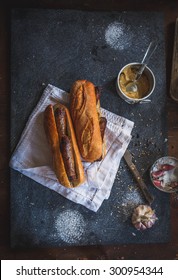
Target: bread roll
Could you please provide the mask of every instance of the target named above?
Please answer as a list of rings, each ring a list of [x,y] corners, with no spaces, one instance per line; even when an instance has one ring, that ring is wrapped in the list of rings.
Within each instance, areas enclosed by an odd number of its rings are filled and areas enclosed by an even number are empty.
[[[106,149],[103,149],[103,141],[100,129],[100,120],[101,116],[100,109],[100,102],[94,84],[89,81],[85,80],[78,80],[72,85],[70,93],[71,94],[70,99],[70,111],[76,135],[76,137],[80,153],[82,157],[85,161],[92,162],[99,160],[104,157],[103,153]]]
[[[53,158],[53,164],[56,175],[60,184],[64,186],[69,188],[76,187],[82,183],[83,183],[85,179],[83,166],[81,160],[80,154],[78,148],[72,123],[70,115],[68,110],[63,104],[58,104],[53,107],[52,105],[48,105],[44,113],[44,126],[46,134],[52,154]]]

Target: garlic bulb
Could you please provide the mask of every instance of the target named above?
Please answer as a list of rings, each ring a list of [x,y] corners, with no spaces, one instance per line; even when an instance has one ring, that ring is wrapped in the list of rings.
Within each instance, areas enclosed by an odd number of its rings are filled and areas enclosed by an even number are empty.
[[[146,205],[139,205],[139,206],[135,208],[132,217],[132,223],[135,227],[136,229],[140,230],[144,230],[152,227],[157,219],[155,212],[150,206]]]

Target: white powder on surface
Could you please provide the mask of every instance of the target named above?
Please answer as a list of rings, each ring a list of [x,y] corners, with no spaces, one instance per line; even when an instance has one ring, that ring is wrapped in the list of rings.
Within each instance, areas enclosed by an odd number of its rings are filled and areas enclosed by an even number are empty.
[[[60,238],[65,242],[67,243],[74,244],[81,240],[83,233],[84,235],[86,225],[83,217],[78,211],[74,210],[66,210],[59,214],[59,215],[56,220],[56,228]]]
[[[121,23],[116,21],[110,24],[109,24],[105,31],[105,39],[107,44],[112,48],[116,50],[123,50],[128,47],[129,47],[133,37],[133,35],[130,31],[130,30],[129,26],[128,26],[123,23]]]
[[[131,216],[133,212],[133,211],[138,205],[143,204],[144,204],[144,201],[140,193],[140,190],[137,188],[133,188],[135,189],[129,189],[122,198],[122,200],[118,203],[120,204],[116,206],[117,208],[119,218],[124,222],[128,220]]]

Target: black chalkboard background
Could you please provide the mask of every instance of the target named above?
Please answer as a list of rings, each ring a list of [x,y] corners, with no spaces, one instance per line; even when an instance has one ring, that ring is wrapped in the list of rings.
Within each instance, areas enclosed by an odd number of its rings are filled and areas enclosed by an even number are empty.
[[[145,202],[123,159],[122,159],[109,199],[104,202],[96,214],[82,206],[69,201],[58,194],[40,185],[18,172],[11,170],[11,247],[32,247],[67,246],[80,245],[167,242],[169,238],[170,221],[169,202],[169,195],[156,190],[151,184],[149,177],[149,169],[154,160],[167,154],[166,113],[166,88],[164,38],[163,28],[164,24],[163,14],[156,12],[93,12],[69,10],[13,9],[11,15],[11,152],[15,148],[28,118],[39,99],[46,85],[49,83],[68,91],[72,83],[77,79],[87,79],[102,87],[101,106],[115,113],[131,120],[135,123],[129,148],[135,157],[137,165],[155,199],[153,206],[159,219],[152,229],[142,232],[135,230],[131,223],[131,214],[135,206]],[[125,102],[117,95],[115,87],[116,77],[120,69],[127,63],[141,61],[150,41],[155,37],[159,40],[159,46],[150,61],[149,66],[155,74],[156,82],[156,88],[151,98],[152,102],[147,104],[130,105]]]

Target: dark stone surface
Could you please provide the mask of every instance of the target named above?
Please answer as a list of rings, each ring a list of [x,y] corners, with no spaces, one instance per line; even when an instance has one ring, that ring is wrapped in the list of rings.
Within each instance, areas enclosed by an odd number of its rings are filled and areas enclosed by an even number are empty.
[[[150,182],[149,175],[149,168],[156,159],[167,154],[166,105],[166,88],[164,38],[163,28],[164,24],[163,14],[156,12],[144,12],[140,13],[132,12],[92,12],[68,10],[17,9],[12,11],[11,22],[11,145],[12,152],[17,144],[28,117],[39,99],[45,86],[50,83],[67,91],[76,79],[89,79],[95,84],[102,87],[101,106],[117,114],[125,117],[135,122],[132,141],[129,146],[131,152],[135,155],[136,163],[155,199],[153,206],[159,219],[153,228],[145,232],[137,232],[131,224],[130,216],[135,206],[141,203],[145,203],[123,159],[122,161],[109,199],[104,202],[98,212],[94,213],[82,206],[69,201],[58,194],[38,184],[30,179],[11,169],[11,241],[12,247],[38,247],[103,244],[152,243],[169,241],[170,216],[169,205],[169,195],[154,189]],[[115,87],[116,77],[120,69],[127,63],[142,60],[145,51],[149,43],[154,37],[158,38],[159,46],[150,61],[149,66],[155,74],[156,82],[156,87],[151,99],[151,103],[139,105],[130,105],[126,103],[117,95]],[[66,225],[64,218],[68,219]]]

